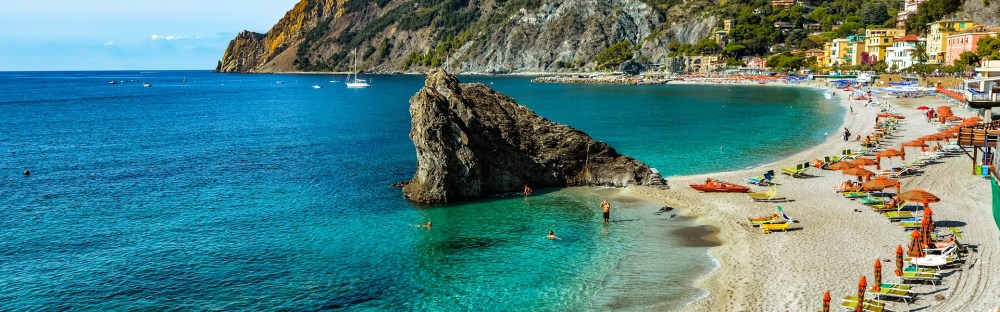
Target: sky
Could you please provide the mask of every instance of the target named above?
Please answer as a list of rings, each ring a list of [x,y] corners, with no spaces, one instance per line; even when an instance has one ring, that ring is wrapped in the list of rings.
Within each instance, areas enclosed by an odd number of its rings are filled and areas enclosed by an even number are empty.
[[[299,0],[171,0],[167,1],[137,0],[4,0],[0,15],[0,71],[105,70],[135,70],[214,69],[230,40],[244,29],[264,33],[280,19]]]

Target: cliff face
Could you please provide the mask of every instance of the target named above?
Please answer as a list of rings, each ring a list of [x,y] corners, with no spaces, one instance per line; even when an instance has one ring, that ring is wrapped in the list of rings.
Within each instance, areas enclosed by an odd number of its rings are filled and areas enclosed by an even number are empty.
[[[474,198],[497,193],[521,191],[525,184],[535,187],[599,185],[622,186],[633,184],[650,184],[655,176],[647,165],[629,157],[621,155],[605,143],[596,141],[579,130],[542,118],[526,107],[519,105],[512,99],[481,84],[460,84],[455,77],[439,70],[429,73],[424,87],[410,99],[410,109],[412,121],[411,137],[416,149],[418,168],[413,178],[403,189],[404,195],[411,200],[424,203],[442,203],[461,198]]]
[[[548,71],[595,66],[596,55],[615,42],[628,41],[637,46],[637,59],[654,63],[664,63],[667,52],[665,43],[669,40],[691,43],[710,35],[716,21],[714,17],[691,13],[699,8],[675,9],[670,12],[671,19],[639,0],[617,0],[601,1],[579,0],[448,0],[431,2],[412,0],[302,0],[265,34],[241,33],[228,46],[216,70],[223,72],[347,71],[356,50],[360,69],[375,72],[421,71],[437,68],[458,72],[503,72]]]

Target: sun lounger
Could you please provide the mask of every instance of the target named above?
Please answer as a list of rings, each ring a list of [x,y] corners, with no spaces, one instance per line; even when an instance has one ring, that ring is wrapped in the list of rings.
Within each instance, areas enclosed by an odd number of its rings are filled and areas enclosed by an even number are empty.
[[[762,185],[771,185],[773,184],[772,180],[774,175],[774,170],[770,170],[759,176],[755,177],[747,178],[748,183],[764,186]]]
[[[775,188],[773,188],[768,191],[764,193],[748,193],[749,198],[753,201],[762,202],[767,202],[782,201],[787,200],[783,197],[779,197]]]
[[[777,214],[773,214],[772,216],[766,217],[752,218],[748,218],[748,220],[753,227],[758,227],[762,225],[763,224],[770,224],[776,222],[779,218]]]
[[[859,198],[863,198],[869,196],[869,193],[865,192],[857,191],[853,191],[855,192],[846,192],[840,193],[845,197],[850,199]]]
[[[892,205],[892,206],[885,204],[876,204],[871,206],[872,209],[877,212],[886,212],[896,210],[900,210],[907,205],[906,201],[899,201],[896,205]]]
[[[909,266],[903,270],[903,275],[899,277],[903,283],[917,282],[915,281],[925,282],[929,281],[935,284],[939,283],[941,279],[937,270],[932,269],[920,268],[913,266]]]
[[[886,202],[888,200],[884,197],[875,197],[867,196],[869,197],[864,197],[858,198],[858,201],[866,205],[871,205],[882,204]]]
[[[772,223],[770,224],[763,224],[760,226],[764,234],[768,234],[775,231],[787,231],[789,227],[790,223]]]
[[[873,294],[877,300],[884,297],[896,299],[900,299],[907,302],[913,299],[909,290],[881,287],[879,291],[869,290],[869,293]]]
[[[882,214],[886,217],[891,221],[899,221],[903,219],[910,218],[914,217],[913,213],[909,211],[887,211]]]
[[[888,311],[885,307],[885,303],[878,301],[869,299],[865,299],[862,306],[863,311],[868,311],[875,312]],[[856,309],[858,302],[858,297],[854,296],[847,296],[843,298],[841,306],[848,310],[853,311]]]
[[[911,290],[912,286],[908,285],[901,284],[887,283],[882,283],[880,287],[883,288],[887,288],[903,290]]]
[[[877,174],[880,177],[886,177],[896,179],[900,178],[901,176],[913,174],[915,173],[915,169],[909,166],[901,168],[894,168],[889,171],[883,171]]]
[[[790,168],[782,168],[780,169],[782,173],[789,175],[793,177],[797,177],[803,174],[809,167],[809,163],[805,163],[803,164],[799,164],[794,168],[788,167]]]
[[[899,225],[905,230],[910,230],[917,229],[921,227],[921,221],[900,221]]]

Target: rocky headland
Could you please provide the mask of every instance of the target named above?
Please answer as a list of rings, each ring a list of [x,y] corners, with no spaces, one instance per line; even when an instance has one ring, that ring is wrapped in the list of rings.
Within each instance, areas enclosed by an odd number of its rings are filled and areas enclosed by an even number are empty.
[[[416,148],[418,167],[414,177],[403,188],[404,197],[422,203],[445,203],[456,199],[481,197],[486,195],[522,191],[525,184],[534,187],[567,186],[618,186],[656,184],[659,178],[650,167],[635,159],[617,153],[615,149],[574,128],[547,120],[513,99],[482,84],[460,84],[456,78],[441,70],[429,72],[424,86],[409,100],[412,125],[410,136]]]

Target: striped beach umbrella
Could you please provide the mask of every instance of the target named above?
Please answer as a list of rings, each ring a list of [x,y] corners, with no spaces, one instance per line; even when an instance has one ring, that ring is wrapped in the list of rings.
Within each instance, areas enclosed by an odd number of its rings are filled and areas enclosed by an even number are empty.
[[[896,266],[896,268],[895,272],[896,276],[902,276],[903,274],[903,250],[901,246],[902,245],[897,245],[895,262]]]
[[[932,218],[932,213],[929,207],[926,207],[924,211],[924,215],[922,219],[921,224],[920,232],[922,236],[921,240],[924,245],[928,245],[932,242],[931,238],[931,234],[934,230],[934,226]]]
[[[869,158],[860,157],[849,162],[860,167],[873,166],[877,164],[878,163],[874,160]]]
[[[861,275],[858,285],[857,298],[858,296],[858,303],[855,309],[856,312],[862,312],[864,303],[865,302],[864,297],[866,290],[867,286],[866,277]]]
[[[923,236],[921,234],[919,230],[914,230],[911,236],[911,241],[908,247],[908,255],[912,257],[924,257],[925,255],[923,251],[924,244],[921,241]]]
[[[858,167],[858,165],[854,164],[851,162],[838,162],[827,166],[827,169],[832,170],[841,170]]]
[[[830,292],[826,291],[823,296],[822,299],[822,311],[825,312],[829,312],[830,310],[830,305],[831,299]]]
[[[859,177],[859,179],[863,177],[865,178],[869,178],[875,174],[871,171],[859,167],[855,167],[853,168],[844,169],[842,172],[847,175],[855,176]]]
[[[872,287],[872,291],[877,292],[879,292],[881,287],[882,275],[882,267],[880,259],[876,259],[874,266],[874,282]]]
[[[898,192],[899,194],[900,182],[894,179],[883,177],[877,177],[875,178],[863,183],[862,187],[867,190],[882,190],[889,187],[896,187],[897,194]]]

